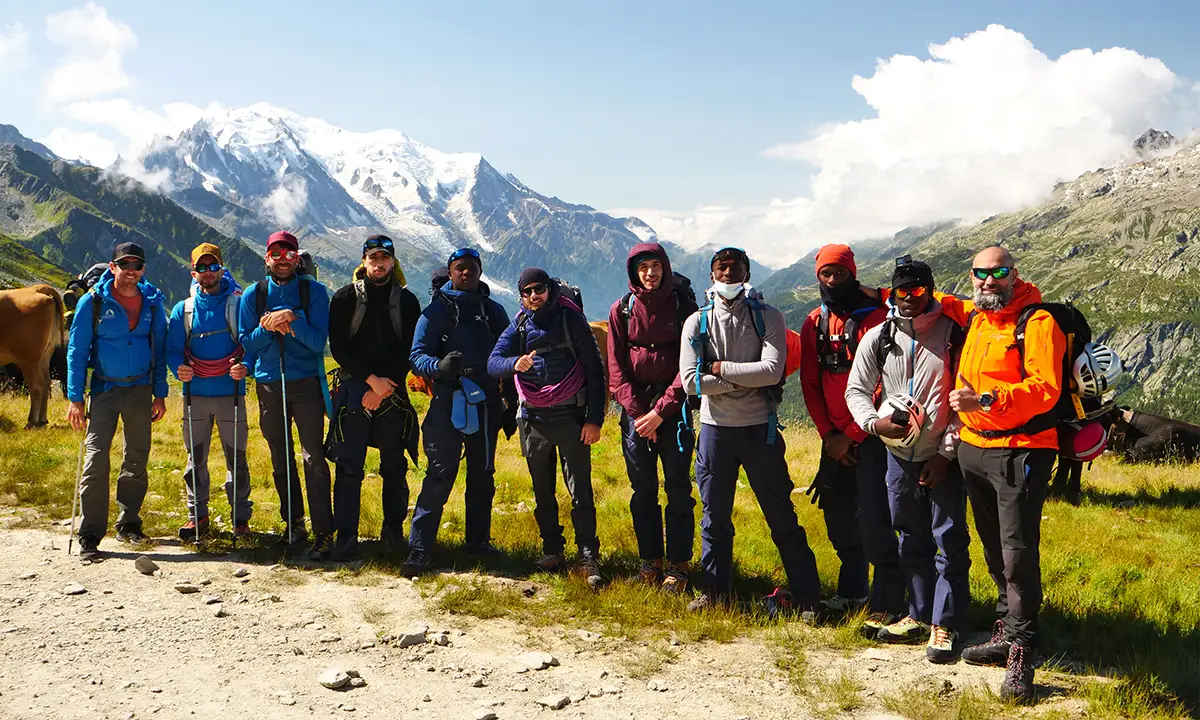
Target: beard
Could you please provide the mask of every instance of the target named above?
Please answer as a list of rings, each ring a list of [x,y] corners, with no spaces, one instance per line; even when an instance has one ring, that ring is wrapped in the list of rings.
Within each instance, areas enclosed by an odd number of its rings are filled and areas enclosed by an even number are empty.
[[[1013,290],[1011,285],[1007,287],[1001,288],[996,292],[985,292],[981,289],[975,289],[973,296],[973,300],[977,308],[984,311],[997,311],[1006,307],[1012,299]]]

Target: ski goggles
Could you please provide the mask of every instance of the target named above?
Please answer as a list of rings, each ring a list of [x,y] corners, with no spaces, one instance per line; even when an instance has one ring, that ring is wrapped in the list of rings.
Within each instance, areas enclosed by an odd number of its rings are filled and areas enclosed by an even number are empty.
[[[122,270],[139,271],[143,270],[145,264],[143,260],[137,259],[124,259],[116,261],[116,265]]]
[[[924,286],[917,286],[909,288],[896,288],[891,291],[891,295],[898,299],[904,299],[910,296],[916,298],[924,297],[928,293],[928,288]]]
[[[220,272],[223,268],[221,263],[214,262],[209,264],[198,264],[193,267],[193,270],[198,273],[211,272]]]
[[[295,260],[298,256],[298,251],[291,249],[286,250],[271,250],[267,252],[267,257],[276,260],[284,259],[289,260]]]
[[[540,295],[546,293],[548,290],[548,286],[543,283],[537,283],[528,286],[520,290],[521,295],[525,297],[530,297],[534,295]]]
[[[454,251],[449,257],[447,263],[448,266],[458,260],[468,258],[480,261],[480,256],[479,252],[472,248],[461,248]]]
[[[382,238],[375,238],[369,239],[364,242],[364,252],[375,249],[380,249],[380,248],[392,251],[394,247],[393,241],[389,238],[384,237]]]
[[[1004,266],[993,268],[972,268],[972,274],[974,278],[985,282],[989,276],[997,280],[1004,280],[1011,274],[1012,268]]]

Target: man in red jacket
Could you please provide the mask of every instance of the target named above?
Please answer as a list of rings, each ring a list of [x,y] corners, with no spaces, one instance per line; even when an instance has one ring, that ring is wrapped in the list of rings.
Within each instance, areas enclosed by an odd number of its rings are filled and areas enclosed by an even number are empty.
[[[836,597],[823,602],[830,610],[841,611],[853,610],[869,601],[869,612],[863,630],[873,636],[905,611],[905,580],[900,564],[897,539],[891,523],[885,479],[886,449],[877,437],[867,434],[855,423],[845,401],[846,386],[855,351],[865,332],[887,318],[887,307],[863,292],[856,277],[857,268],[852,250],[846,245],[829,244],[819,249],[816,258],[816,271],[823,305],[809,313],[801,329],[802,358],[800,372],[806,407],[823,441],[819,470],[810,491],[824,514],[828,536],[841,561]],[[869,564],[875,566],[874,582],[868,586]]]
[[[691,431],[680,431],[687,399],[678,374],[682,321],[698,309],[693,295],[675,287],[670,262],[664,249],[655,242],[635,245],[626,259],[630,293],[612,306],[609,317],[608,344],[609,389],[623,410],[621,421],[624,457],[633,491],[630,508],[642,564],[638,575],[646,582],[679,594],[685,589],[694,536],[694,504],[690,474],[694,442]],[[666,543],[664,568],[664,517],[659,503],[658,462],[663,464],[663,483],[668,498],[665,514]]]

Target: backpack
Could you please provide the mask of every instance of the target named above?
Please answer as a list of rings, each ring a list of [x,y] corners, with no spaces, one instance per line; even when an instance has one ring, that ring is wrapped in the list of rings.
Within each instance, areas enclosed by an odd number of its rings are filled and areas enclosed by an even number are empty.
[[[581,311],[584,309],[583,298],[581,289],[577,286],[572,285],[560,278],[554,278],[553,282],[559,286],[561,294],[571,300],[579,307]]]
[[[695,291],[689,278],[672,270],[672,286],[671,290],[675,303],[677,328],[682,331],[683,324],[690,315],[698,309]],[[628,340],[629,321],[632,313],[632,309],[636,298],[632,292],[628,292],[621,300],[619,315],[623,322],[628,345],[637,346],[637,343]]]
[[[353,338],[357,333],[365,317],[367,306],[366,280],[358,280],[353,283],[355,291],[355,308],[350,322],[349,337]],[[388,308],[393,330],[398,339],[403,337],[402,331],[403,325],[400,305],[403,289],[398,282],[393,281],[389,295]]]
[[[451,318],[449,326],[444,328],[440,338],[443,346],[449,341],[450,337],[457,328],[460,321],[460,309],[457,303],[443,292],[439,287],[432,291],[432,301],[441,301],[446,306]],[[486,313],[486,304],[487,296],[481,296],[479,307],[480,314],[472,316],[471,320],[483,322],[491,330],[491,324]],[[494,342],[499,336],[492,332]]]
[[[265,278],[258,281],[255,286],[256,290],[255,298],[256,314],[260,319],[266,310],[267,294],[269,287],[268,280]],[[300,281],[299,290],[300,304],[307,314],[309,310],[310,306],[310,282],[317,282],[312,275],[302,275],[298,274],[296,279]]]
[[[240,293],[230,293],[226,299],[225,308],[226,328],[200,333],[195,336],[201,338],[225,332],[229,332],[233,338],[235,343],[239,343],[238,324],[238,310]],[[196,295],[189,295],[184,301],[183,315],[185,334],[185,348],[190,347],[190,341],[193,335],[194,312]]]
[[[299,257],[299,262],[297,268],[297,275],[306,275],[314,280],[318,280],[318,269],[316,265],[315,260],[310,251],[306,250],[300,252]]]
[[[845,320],[842,333],[832,336],[829,331],[830,319],[830,309],[823,303],[816,327],[816,345],[818,357],[818,366],[820,370],[834,374],[845,374],[850,371],[858,346],[858,332],[861,320],[867,315],[882,306],[877,303],[858,308],[851,312]],[[834,341],[842,343],[839,351],[834,352],[832,345]]]

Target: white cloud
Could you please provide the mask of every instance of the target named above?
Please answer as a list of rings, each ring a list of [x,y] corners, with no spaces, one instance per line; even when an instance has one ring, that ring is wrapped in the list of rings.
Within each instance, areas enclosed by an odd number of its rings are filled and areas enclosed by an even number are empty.
[[[694,244],[701,239],[743,244],[769,260],[790,260],[827,241],[849,242],[893,233],[905,227],[950,218],[973,220],[1036,203],[1049,193],[1054,183],[1112,163],[1128,154],[1133,139],[1184,102],[1185,83],[1161,61],[1121,48],[1073,50],[1056,59],[1048,58],[1019,33],[995,24],[984,30],[929,47],[929,59],[898,55],[878,61],[872,77],[855,76],[850,84],[875,112],[869,118],[826,125],[802,142],[780,144],[765,150],[766,156],[807,162],[816,167],[808,195],[790,200],[773,200],[762,207],[696,211],[685,216],[664,213],[662,237]]]
[[[52,130],[50,134],[38,140],[60,157],[71,160],[81,160],[88,164],[104,167],[115,160],[118,148],[109,140],[93,132],[78,132],[65,128],[59,127]]]
[[[43,100],[50,105],[58,105],[78,100],[101,96],[125,89],[132,85],[132,80],[123,68],[123,54],[138,47],[137,37],[128,25],[111,19],[105,9],[90,1],[80,7],[50,15],[46,19],[46,36],[52,43],[66,49],[63,58],[50,72],[43,87]]]
[[[288,176],[271,193],[263,203],[263,210],[275,218],[284,227],[293,226],[297,218],[307,205],[307,190],[306,181],[302,178],[294,176]]]
[[[29,31],[20,23],[12,23],[0,28],[0,75],[14,73],[22,68],[26,62],[29,42]]]

